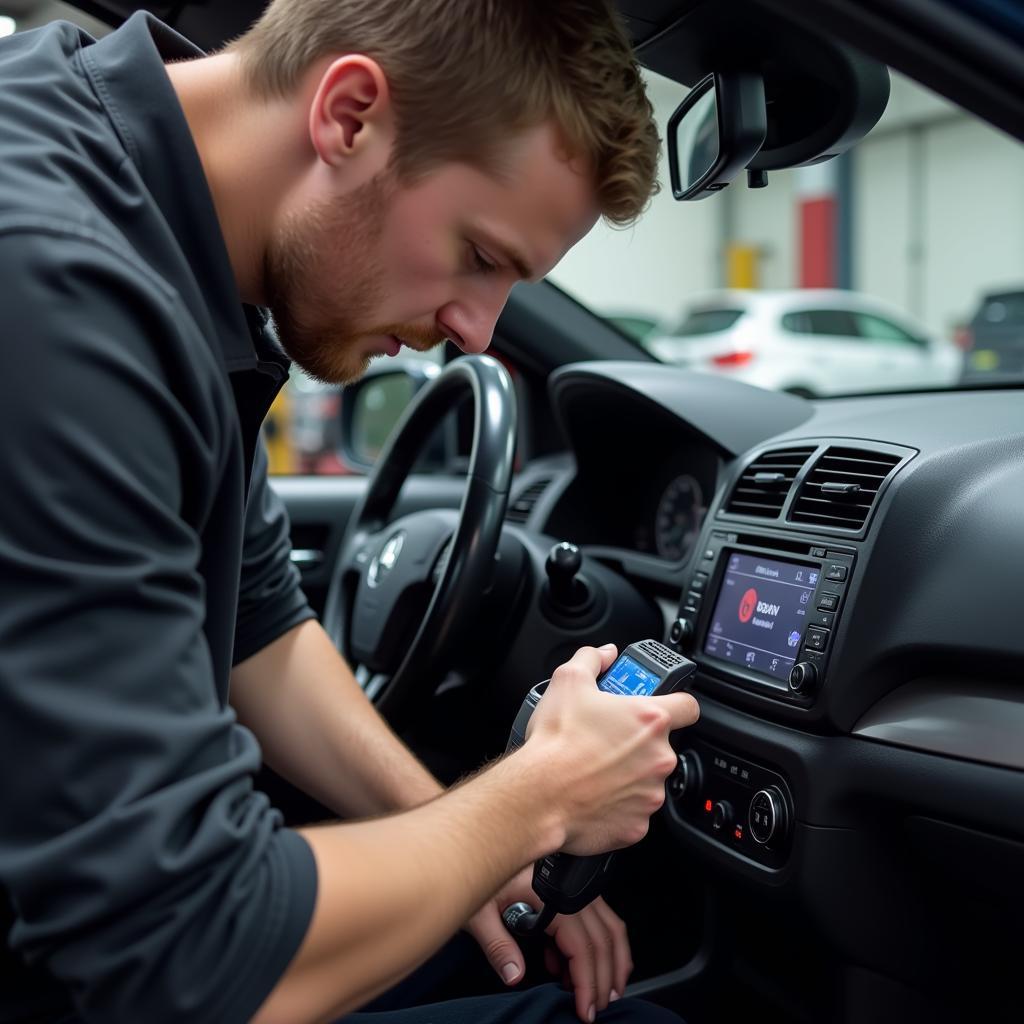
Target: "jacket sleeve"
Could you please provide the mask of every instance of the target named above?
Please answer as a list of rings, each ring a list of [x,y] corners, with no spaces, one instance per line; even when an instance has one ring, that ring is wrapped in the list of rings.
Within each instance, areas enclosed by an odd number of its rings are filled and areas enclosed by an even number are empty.
[[[0,414],[0,779],[0,882],[15,912],[9,945],[67,985],[84,1021],[241,1022],[250,1018],[288,965],[306,932],[315,899],[316,871],[310,850],[251,785],[261,752],[218,693],[205,634],[200,539],[181,511],[203,501],[204,481],[214,479],[225,442],[194,392],[201,385],[167,371],[192,322],[172,291],[112,247],[70,225],[66,231],[0,232],[0,298],[4,311]]]
[[[291,548],[289,522],[285,506],[267,480],[267,458],[264,446],[259,444],[256,450],[246,514],[243,556],[233,662],[237,665],[300,623],[314,617],[301,586],[299,572],[290,559]]]

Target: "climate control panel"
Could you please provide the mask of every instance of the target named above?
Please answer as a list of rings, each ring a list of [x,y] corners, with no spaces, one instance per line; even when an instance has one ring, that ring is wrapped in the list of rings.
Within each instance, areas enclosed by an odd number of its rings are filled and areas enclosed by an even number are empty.
[[[700,740],[684,735],[680,736],[676,770],[668,780],[666,807],[669,818],[675,827],[690,830],[736,853],[769,868],[779,868],[785,863],[790,847],[793,817],[793,802],[787,783],[779,773]]]

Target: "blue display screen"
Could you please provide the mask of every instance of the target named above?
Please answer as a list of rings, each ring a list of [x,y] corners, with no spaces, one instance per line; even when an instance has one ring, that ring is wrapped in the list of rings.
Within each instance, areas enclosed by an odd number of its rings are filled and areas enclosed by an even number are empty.
[[[661,681],[661,677],[641,665],[634,659],[622,654],[598,683],[599,689],[611,693],[633,696],[646,696],[652,694]]]

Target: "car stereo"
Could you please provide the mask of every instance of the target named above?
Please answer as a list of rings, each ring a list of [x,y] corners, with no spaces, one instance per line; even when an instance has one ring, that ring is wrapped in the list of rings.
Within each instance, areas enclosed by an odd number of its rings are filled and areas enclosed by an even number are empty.
[[[713,531],[694,568],[669,637],[670,644],[694,659],[704,672],[768,693],[807,701],[824,682],[830,648],[854,566],[856,549],[831,544]]]

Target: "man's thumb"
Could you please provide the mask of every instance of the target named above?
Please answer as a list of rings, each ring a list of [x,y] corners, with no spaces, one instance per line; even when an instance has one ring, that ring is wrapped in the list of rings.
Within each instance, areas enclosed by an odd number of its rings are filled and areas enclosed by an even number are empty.
[[[520,981],[524,973],[524,959],[517,943],[504,926],[495,906],[491,913],[487,913],[484,920],[478,923],[476,938],[493,968],[507,985],[514,985]]]

